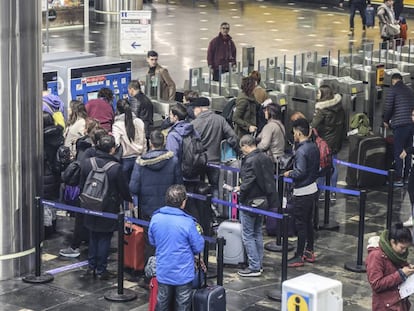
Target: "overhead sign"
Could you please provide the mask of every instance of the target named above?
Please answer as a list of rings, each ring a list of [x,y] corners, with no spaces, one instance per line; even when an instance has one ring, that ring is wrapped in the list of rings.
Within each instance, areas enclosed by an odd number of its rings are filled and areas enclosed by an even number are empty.
[[[145,55],[151,48],[151,11],[141,11],[120,11],[120,55]]]

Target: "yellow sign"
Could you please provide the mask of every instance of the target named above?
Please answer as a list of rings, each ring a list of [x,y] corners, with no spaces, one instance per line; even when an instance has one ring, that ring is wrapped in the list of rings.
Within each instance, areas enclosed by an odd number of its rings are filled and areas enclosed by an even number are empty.
[[[288,292],[287,307],[287,311],[308,311],[309,309],[308,302],[309,304],[309,298],[307,297],[303,297],[297,294],[291,294],[290,297]]]

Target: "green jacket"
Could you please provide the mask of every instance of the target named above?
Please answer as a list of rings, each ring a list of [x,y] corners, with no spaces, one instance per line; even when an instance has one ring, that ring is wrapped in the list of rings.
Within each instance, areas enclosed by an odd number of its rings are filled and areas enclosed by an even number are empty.
[[[256,119],[256,114],[258,105],[253,96],[249,98],[244,92],[240,92],[242,93],[237,97],[236,102],[236,108],[233,114],[234,129],[236,134],[240,139],[244,135],[249,133],[249,126],[254,125],[252,126],[257,126]]]

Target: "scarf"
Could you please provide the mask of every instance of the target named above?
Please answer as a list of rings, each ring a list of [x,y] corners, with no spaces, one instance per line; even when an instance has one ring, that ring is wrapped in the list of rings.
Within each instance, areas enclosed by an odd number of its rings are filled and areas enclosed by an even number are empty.
[[[405,265],[407,261],[408,254],[408,250],[403,254],[398,254],[393,250],[389,240],[388,237],[388,230],[385,230],[381,233],[380,238],[379,245],[386,255],[396,267],[400,267]]]

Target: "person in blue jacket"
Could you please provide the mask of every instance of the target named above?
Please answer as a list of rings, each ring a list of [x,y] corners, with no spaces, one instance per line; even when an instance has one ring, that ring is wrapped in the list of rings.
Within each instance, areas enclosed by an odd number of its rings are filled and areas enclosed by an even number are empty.
[[[198,254],[204,249],[204,240],[197,229],[195,219],[186,213],[184,210],[187,198],[186,189],[183,185],[173,185],[168,188],[166,195],[166,205],[153,213],[149,227],[149,239],[151,244],[155,246],[156,250],[156,272],[158,284],[158,290],[156,310],[169,310],[169,305],[170,301],[175,301],[175,310],[185,311],[189,311],[191,307],[192,287],[192,282],[195,276],[194,259],[194,255]]]

